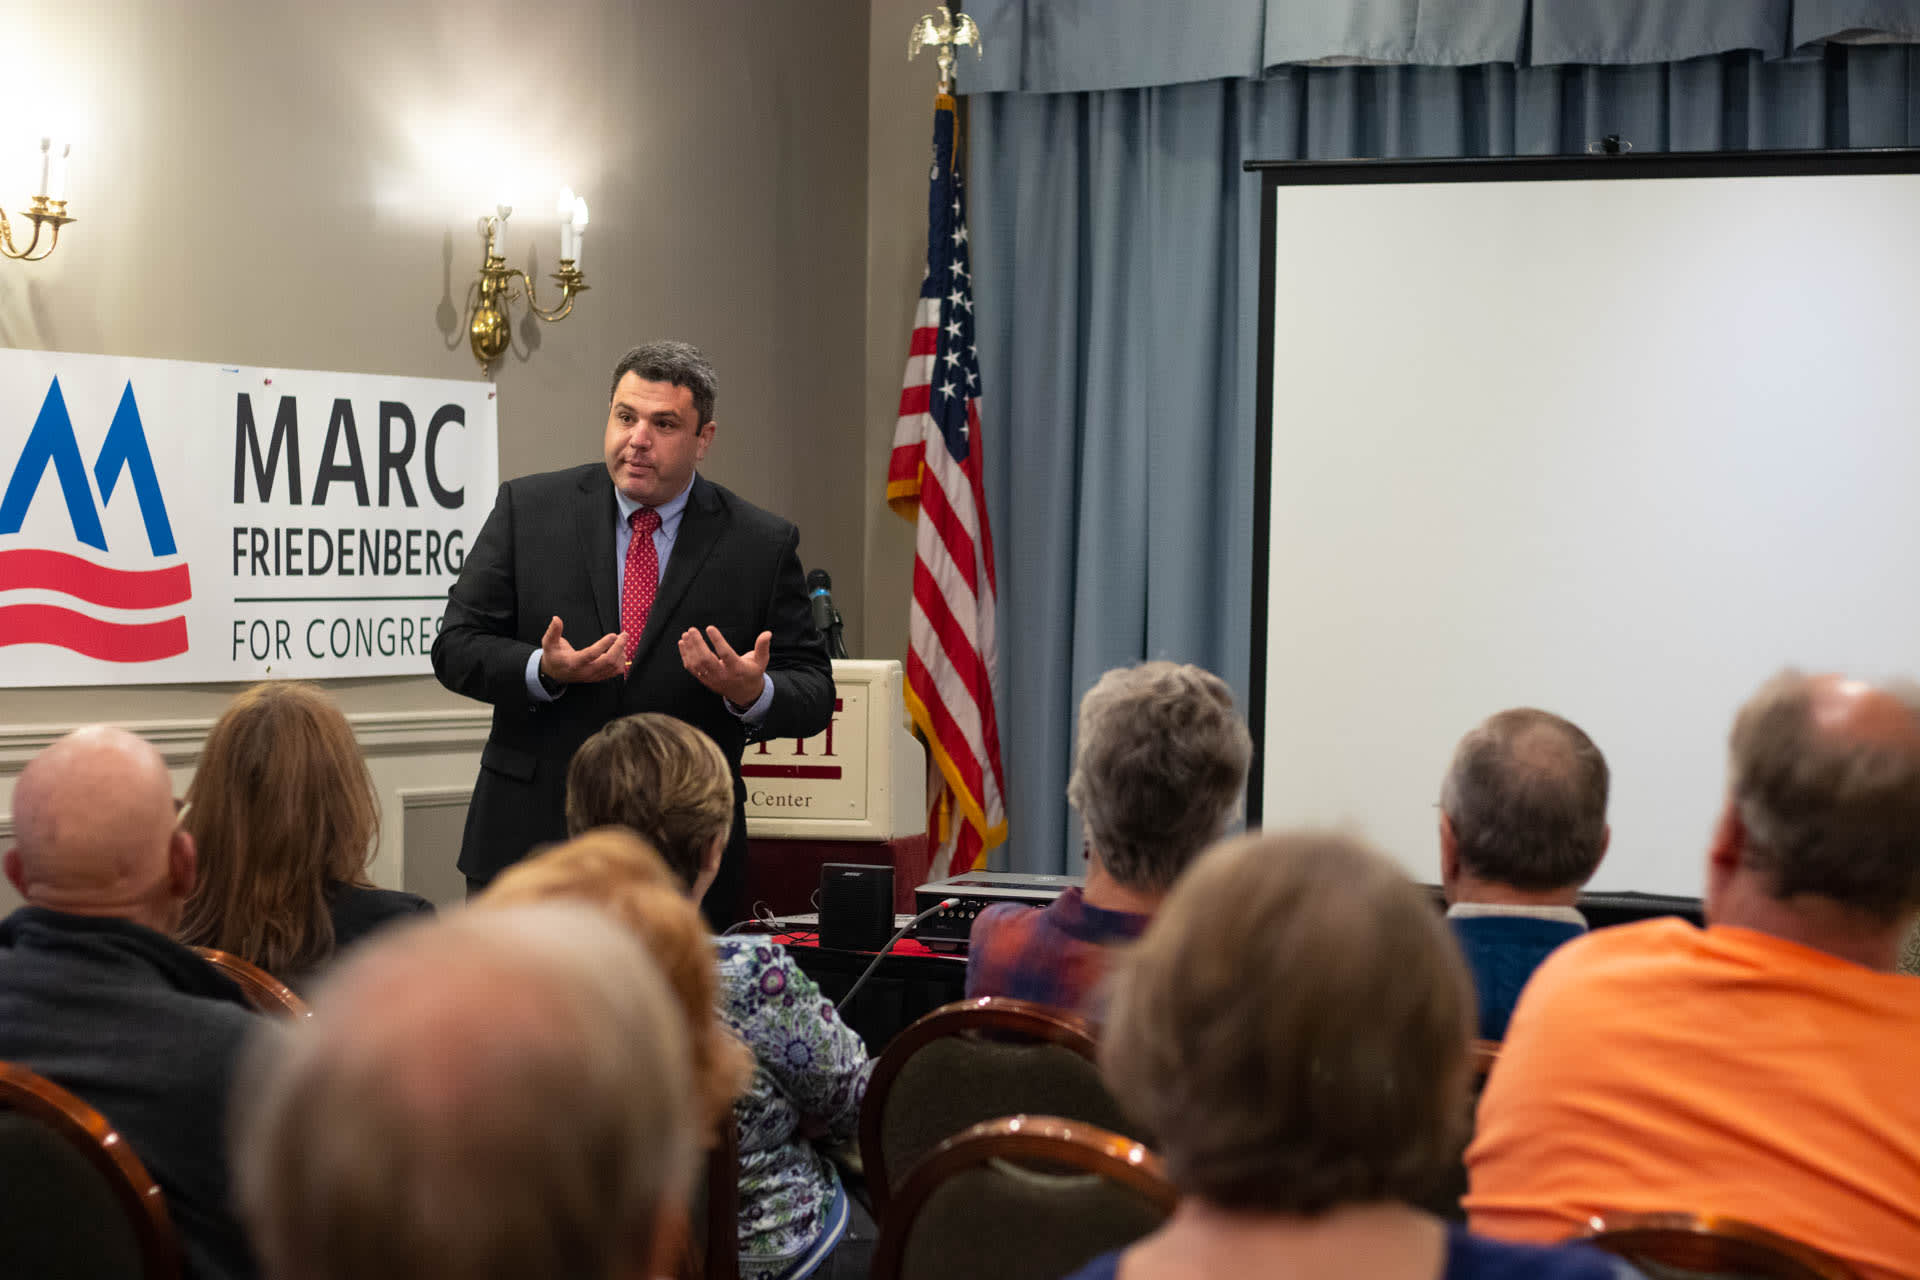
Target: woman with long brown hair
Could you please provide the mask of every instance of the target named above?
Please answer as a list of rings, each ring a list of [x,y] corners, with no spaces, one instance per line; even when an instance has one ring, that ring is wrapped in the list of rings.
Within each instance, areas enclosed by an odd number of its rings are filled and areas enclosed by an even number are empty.
[[[180,932],[183,941],[238,954],[292,985],[297,985],[342,948],[388,921],[432,909],[425,898],[373,887],[366,871],[377,847],[380,815],[372,778],[345,716],[318,686],[302,681],[257,684],[237,696],[209,733],[187,795],[183,823],[198,849],[199,883],[188,903]]]

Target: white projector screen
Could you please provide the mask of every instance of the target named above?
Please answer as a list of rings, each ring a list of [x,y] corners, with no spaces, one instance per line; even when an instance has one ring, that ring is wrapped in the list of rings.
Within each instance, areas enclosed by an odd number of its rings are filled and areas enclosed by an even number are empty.
[[[1530,704],[1563,714],[1590,732],[1612,766],[1611,850],[1589,889],[1699,895],[1705,847],[1724,795],[1726,735],[1738,704],[1783,665],[1877,677],[1920,670],[1920,152],[1785,157],[1686,157],[1266,167],[1262,412],[1254,614],[1254,700],[1262,758],[1250,817],[1266,828],[1330,824],[1360,833],[1428,883],[1438,880],[1435,800],[1457,738],[1494,710]]]

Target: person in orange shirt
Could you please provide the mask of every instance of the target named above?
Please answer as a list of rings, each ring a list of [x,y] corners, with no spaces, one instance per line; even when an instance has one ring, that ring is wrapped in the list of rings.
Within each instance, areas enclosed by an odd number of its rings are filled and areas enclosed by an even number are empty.
[[[1903,937],[1920,917],[1920,689],[1786,672],[1764,685],[1738,714],[1731,736],[1730,794],[1709,848],[1705,931],[1671,918],[1600,930],[1562,946],[1539,968],[1521,997],[1480,1107],[1476,1135],[1467,1153],[1472,1229],[1500,1239],[1561,1240],[1607,1212],[1688,1211],[1746,1219],[1832,1254],[1872,1277],[1920,1277],[1920,1017],[1920,980],[1893,972]]]

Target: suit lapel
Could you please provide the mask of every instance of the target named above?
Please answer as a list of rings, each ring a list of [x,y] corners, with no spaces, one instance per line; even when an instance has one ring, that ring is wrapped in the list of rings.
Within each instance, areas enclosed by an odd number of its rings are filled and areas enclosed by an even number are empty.
[[[617,507],[610,477],[603,470],[586,475],[582,481],[583,499],[576,507],[577,531],[600,629],[589,637],[567,637],[574,644],[582,649],[602,636],[619,630],[618,606],[615,597],[614,532],[616,527]]]
[[[696,474],[667,565],[665,576],[658,589],[635,655],[633,669],[638,672],[667,627],[669,620],[716,545],[727,523],[726,512],[712,486]]]

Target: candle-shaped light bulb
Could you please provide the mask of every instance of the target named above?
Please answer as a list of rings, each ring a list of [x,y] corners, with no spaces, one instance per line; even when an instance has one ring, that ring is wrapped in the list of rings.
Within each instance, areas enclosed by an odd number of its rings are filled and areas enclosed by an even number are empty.
[[[496,202],[496,237],[495,244],[498,255],[504,259],[508,252],[507,237],[508,239],[509,222],[513,209],[511,204],[503,199]]]
[[[565,261],[573,261],[575,252],[573,229],[573,209],[575,198],[570,187],[564,186],[560,189],[557,201],[557,212],[560,222],[560,260]]]
[[[48,137],[42,137],[39,148],[41,155],[39,183],[35,194],[43,197],[48,194],[49,189],[52,139]]]
[[[67,198],[69,163],[71,143],[62,143],[58,150],[58,155],[53,167],[52,181],[49,190],[50,199],[55,202],[64,203]]]
[[[575,265],[578,270],[585,229],[589,221],[588,207],[584,198],[576,198],[573,208],[572,231]]]

